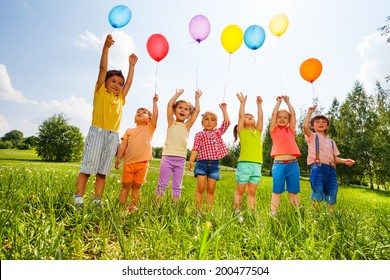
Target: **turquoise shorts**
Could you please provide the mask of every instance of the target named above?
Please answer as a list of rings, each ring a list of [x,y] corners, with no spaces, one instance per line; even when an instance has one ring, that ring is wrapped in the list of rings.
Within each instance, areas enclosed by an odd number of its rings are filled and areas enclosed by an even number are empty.
[[[260,163],[250,162],[238,162],[236,173],[236,181],[240,184],[246,184],[249,182],[256,184],[258,184],[260,181],[262,175],[261,174],[261,169],[262,165]]]

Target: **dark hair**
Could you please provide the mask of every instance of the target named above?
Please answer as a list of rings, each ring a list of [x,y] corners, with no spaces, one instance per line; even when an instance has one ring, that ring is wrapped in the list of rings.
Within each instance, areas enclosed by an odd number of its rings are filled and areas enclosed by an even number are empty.
[[[185,100],[179,100],[175,102],[172,107],[172,108],[174,112],[175,108],[179,105],[177,104],[183,103],[187,104],[189,106],[190,110],[190,115],[192,115],[195,109],[193,105],[192,107],[192,104],[189,102]]]
[[[234,142],[232,143],[235,143],[237,141],[238,137],[238,124],[234,126],[233,130]]]
[[[108,72],[107,70],[105,81],[106,81],[113,76],[117,76],[122,78],[125,82],[125,79],[121,71],[122,70],[109,70]]]
[[[326,115],[318,114],[311,118],[310,122],[310,126],[312,127],[314,126],[314,122],[318,120],[322,120],[321,119],[326,121],[328,126],[330,125],[330,121],[329,121],[328,117],[324,116]],[[327,133],[327,130],[323,131],[326,133]]]

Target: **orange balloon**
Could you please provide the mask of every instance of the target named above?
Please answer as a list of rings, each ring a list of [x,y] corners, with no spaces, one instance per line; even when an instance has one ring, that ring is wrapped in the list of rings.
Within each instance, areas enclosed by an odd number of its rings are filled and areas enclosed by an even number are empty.
[[[311,58],[306,60],[301,64],[300,69],[300,74],[302,78],[311,83],[313,83],[320,75],[322,71],[322,65],[320,61],[315,58]]]

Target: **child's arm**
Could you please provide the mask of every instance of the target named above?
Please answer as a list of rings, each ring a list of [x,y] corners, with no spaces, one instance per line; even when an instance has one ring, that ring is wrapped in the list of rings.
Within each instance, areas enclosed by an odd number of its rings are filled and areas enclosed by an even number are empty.
[[[283,96],[283,98],[287,105],[290,113],[290,121],[289,123],[291,128],[295,133],[296,123],[296,114],[294,109],[290,102],[289,97],[287,96]]]
[[[198,151],[194,150],[192,150],[191,153],[189,161],[188,170],[191,171],[192,171],[192,169],[194,165],[195,159],[196,159],[198,155]]]
[[[173,105],[174,105],[176,101],[179,97],[184,91],[184,89],[178,89],[175,94],[169,101],[167,105],[167,117],[168,127],[169,127],[173,124],[174,120],[173,115]]]
[[[221,109],[223,114],[223,118],[225,122],[226,122],[230,121],[227,111],[227,105],[226,103],[223,103],[219,104],[219,105]]]
[[[200,110],[200,97],[202,96],[203,92],[200,90],[196,90],[195,93],[195,107],[193,112],[190,118],[186,124],[187,129],[190,130],[190,129],[193,125],[195,122],[199,114]]]
[[[138,58],[135,54],[131,54],[129,57],[129,65],[128,74],[124,85],[121,92],[124,100],[129,91],[133,81],[135,66],[138,60]]]
[[[97,89],[98,89],[105,83],[106,73],[107,75],[108,59],[108,55],[109,49],[115,42],[113,39],[111,34],[110,34],[108,35],[107,35],[103,48],[102,52],[101,57],[99,68],[99,72],[97,82]]]
[[[309,137],[311,136],[312,132],[310,129],[309,125],[310,121],[310,117],[315,110],[317,108],[314,106],[310,107],[309,106],[307,114],[303,123],[303,129],[306,136]]]
[[[126,139],[122,139],[122,141],[118,148],[117,157],[115,164],[115,168],[118,169],[119,169],[119,166],[122,158],[125,153],[127,147],[127,143],[128,143]]]
[[[338,157],[334,158],[336,159],[336,163],[339,163],[344,164],[348,166],[351,166],[355,164],[355,161],[351,159],[346,159]]]
[[[271,116],[270,125],[270,132],[272,132],[276,126],[277,118],[277,116],[281,102],[282,102],[282,98],[281,96],[277,96],[276,101],[276,103]]]
[[[261,97],[259,96],[257,96],[256,103],[257,103],[258,111],[258,117],[257,121],[256,128],[260,133],[262,133],[263,127],[263,116],[262,101],[263,101]]]
[[[158,96],[156,93],[153,98],[153,110],[152,114],[151,123],[152,127],[154,127],[155,128],[157,124],[158,116],[158,105],[157,107]]]
[[[240,103],[239,111],[239,115],[237,127],[237,134],[241,133],[240,132],[244,127],[245,106],[247,98],[247,95],[244,96],[242,92],[240,92],[236,94],[236,95]]]

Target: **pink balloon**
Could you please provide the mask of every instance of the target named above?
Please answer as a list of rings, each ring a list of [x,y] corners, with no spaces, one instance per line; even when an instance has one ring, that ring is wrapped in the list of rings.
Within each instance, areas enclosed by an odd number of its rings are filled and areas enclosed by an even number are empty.
[[[201,15],[197,15],[192,18],[189,24],[189,31],[193,39],[197,41],[199,43],[207,38],[210,32],[210,23],[206,16]]]
[[[147,42],[147,50],[149,54],[152,58],[158,62],[165,58],[169,50],[169,44],[167,40],[163,35],[159,34],[154,34],[149,37],[149,38]]]

